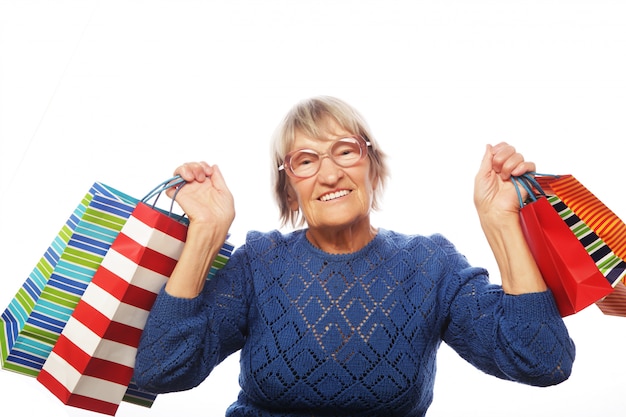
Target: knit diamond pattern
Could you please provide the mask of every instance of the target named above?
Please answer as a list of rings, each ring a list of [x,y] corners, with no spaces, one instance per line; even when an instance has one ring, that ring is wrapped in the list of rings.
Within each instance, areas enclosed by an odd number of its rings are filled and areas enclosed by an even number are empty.
[[[406,415],[415,405],[415,399],[420,397],[418,386],[432,378],[434,363],[420,364],[426,350],[434,350],[439,342],[434,303],[415,303],[428,293],[434,294],[434,280],[419,282],[408,277],[427,275],[423,265],[429,265],[432,252],[423,247],[396,248],[394,257],[381,256],[377,240],[355,255],[330,255],[313,248],[302,235],[296,242],[271,241],[259,247],[260,251],[250,256],[258,321],[251,323],[251,336],[242,354],[242,364],[251,375],[249,387],[244,385],[244,396],[249,402],[268,404],[295,412],[315,409],[332,414],[340,409],[347,415]],[[405,251],[421,250],[421,264],[407,265]],[[275,252],[284,252],[285,256],[275,256]]]

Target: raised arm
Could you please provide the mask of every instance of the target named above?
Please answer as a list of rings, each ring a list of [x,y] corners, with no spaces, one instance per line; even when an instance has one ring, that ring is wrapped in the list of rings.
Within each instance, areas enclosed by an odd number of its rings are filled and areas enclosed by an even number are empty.
[[[488,145],[478,172],[475,178],[474,201],[483,231],[493,252],[500,271],[503,289],[506,293],[515,295],[519,294],[545,291],[547,287],[525,240],[520,224],[519,209],[519,200],[513,184],[509,177],[522,175],[527,172],[535,170],[535,164],[524,160],[523,156],[512,146],[506,143],[501,143],[494,146]]]
[[[176,200],[186,214],[190,222],[185,245],[178,262],[165,287],[166,292],[172,296],[184,298],[194,298],[200,293],[204,285],[210,266],[217,255],[225,240],[235,216],[234,202],[231,194],[217,165],[210,166],[205,162],[184,163],[174,171],[188,182],[176,193]],[[175,190],[170,188],[168,195],[173,198]]]

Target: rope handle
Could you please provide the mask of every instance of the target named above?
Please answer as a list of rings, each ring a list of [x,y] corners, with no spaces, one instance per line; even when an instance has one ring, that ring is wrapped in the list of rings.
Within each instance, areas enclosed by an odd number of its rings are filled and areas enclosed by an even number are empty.
[[[186,181],[179,175],[167,179],[159,184],[144,196],[140,201],[147,204],[151,199],[155,199],[154,200],[151,205],[154,209],[161,194],[167,190],[167,189],[175,187],[176,189],[174,194],[172,197],[168,215],[171,216],[173,212],[174,205],[177,193],[179,192],[186,183]]]
[[[559,178],[559,175],[549,174],[541,174],[534,172],[528,172],[520,176],[512,176],[511,179],[515,187],[521,208],[526,204],[523,199],[520,191],[520,187],[527,191],[528,195],[528,199],[532,202],[535,201],[542,196],[546,197],[547,195],[535,177],[536,176],[546,176],[555,178]]]

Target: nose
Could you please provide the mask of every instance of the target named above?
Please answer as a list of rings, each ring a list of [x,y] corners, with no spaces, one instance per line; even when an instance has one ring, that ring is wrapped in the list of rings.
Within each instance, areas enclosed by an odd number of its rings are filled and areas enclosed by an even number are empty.
[[[320,161],[320,167],[317,175],[319,180],[325,183],[334,183],[343,176],[344,173],[342,167],[335,163],[329,155],[322,155]]]

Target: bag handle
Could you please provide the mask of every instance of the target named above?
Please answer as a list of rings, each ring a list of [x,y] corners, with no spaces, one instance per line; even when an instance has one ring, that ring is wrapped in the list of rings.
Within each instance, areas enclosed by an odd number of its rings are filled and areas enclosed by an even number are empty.
[[[526,203],[522,197],[521,193],[520,188],[522,188],[526,190],[528,194],[528,198],[532,201],[537,201],[537,198],[531,188],[522,176],[511,176],[511,180],[515,188],[518,198],[520,209],[525,206]]]
[[[154,200],[151,205],[154,209],[161,194],[169,188],[176,187],[174,194],[172,197],[169,212],[170,217],[173,211],[175,199],[177,194],[180,190],[187,182],[179,175],[167,179],[159,184],[144,196],[141,200],[141,202],[146,203],[150,200],[154,198]]]
[[[538,198],[542,196],[546,197],[547,195],[539,183],[535,178],[536,175],[543,176],[549,176],[557,178],[559,177],[558,175],[544,174],[538,174],[533,171],[522,174],[521,176],[512,176],[511,179],[515,187],[518,197],[520,204],[520,208],[526,205],[521,196],[520,187],[524,188],[527,192],[529,197],[528,198],[532,201],[537,201]]]

